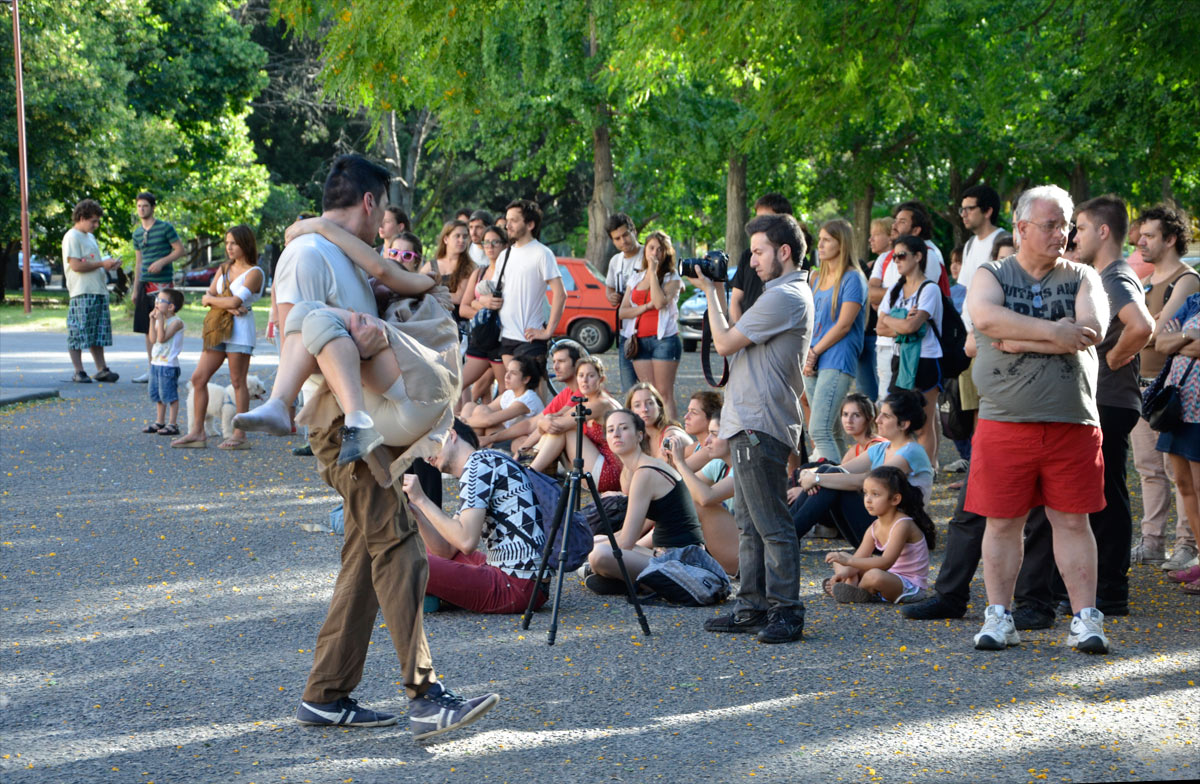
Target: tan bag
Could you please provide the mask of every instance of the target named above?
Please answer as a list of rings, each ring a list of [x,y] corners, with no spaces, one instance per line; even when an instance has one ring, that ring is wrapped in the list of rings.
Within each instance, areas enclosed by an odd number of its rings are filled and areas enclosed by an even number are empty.
[[[226,309],[213,307],[205,316],[202,331],[203,347],[208,350],[228,341],[232,335],[234,320],[233,314]],[[232,296],[228,272],[228,265],[224,265],[219,273],[224,281],[224,290],[219,296]]]

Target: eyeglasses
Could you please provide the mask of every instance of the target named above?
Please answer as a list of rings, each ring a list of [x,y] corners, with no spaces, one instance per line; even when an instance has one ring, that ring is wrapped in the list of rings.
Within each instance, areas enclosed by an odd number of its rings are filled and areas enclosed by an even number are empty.
[[[1028,224],[1039,228],[1043,232],[1049,234],[1057,233],[1060,234],[1068,234],[1075,229],[1075,223],[1064,221],[1050,221],[1042,222],[1024,221]]]
[[[958,209],[959,214],[967,214],[975,209],[979,209],[979,205],[964,205]]]
[[[907,259],[910,253],[904,252],[893,252],[892,258],[897,261],[901,261]]]
[[[416,251],[396,249],[389,249],[385,252],[388,258],[399,261],[409,263],[420,261],[422,259],[422,255]]]
[[[484,240],[482,243],[483,246],[488,247],[505,247],[506,243],[501,240]]]
[[[155,302],[162,304],[171,304],[172,300],[169,298],[157,298]]]

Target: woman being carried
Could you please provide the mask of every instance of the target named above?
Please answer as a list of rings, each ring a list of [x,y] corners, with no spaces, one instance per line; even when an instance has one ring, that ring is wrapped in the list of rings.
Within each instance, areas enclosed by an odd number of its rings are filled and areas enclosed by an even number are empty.
[[[787,496],[792,517],[797,527],[798,536],[802,537],[817,523],[830,517],[844,538],[857,547],[871,522],[862,502],[863,482],[870,471],[883,465],[896,466],[908,476],[910,483],[921,489],[924,498],[928,499],[932,491],[933,470],[927,454],[916,438],[916,433],[924,423],[923,398],[912,390],[896,390],[882,402],[876,420],[880,435],[889,440],[870,445],[865,453],[839,467],[827,466],[802,470],[799,485],[789,490]]]
[[[626,569],[634,578],[644,570],[656,552],[667,549],[704,544],[701,526],[690,495],[680,475],[666,463],[649,455],[645,425],[639,416],[626,409],[609,412],[604,423],[608,447],[621,461],[620,487],[629,498],[623,525],[615,535]],[[588,588],[600,594],[623,594],[626,589],[608,536],[597,536],[589,561],[592,573],[584,581]]]
[[[605,377],[604,365],[598,356],[580,357],[576,367],[576,379],[580,395],[585,396],[585,405],[591,412],[585,421],[582,458],[585,470],[593,475],[599,493],[620,492],[621,461],[609,450],[601,423],[609,411],[620,408],[619,402],[612,398],[604,387]],[[556,421],[570,426],[562,432],[544,434],[536,446],[536,454],[530,467],[544,473],[553,473],[554,465],[560,456],[571,462],[575,458],[576,432],[573,416],[575,411],[574,406],[569,406],[556,416]]]
[[[893,466],[883,466],[870,471],[863,483],[865,510],[875,518],[855,553],[829,552],[825,561],[833,566],[834,576],[824,582],[825,591],[842,603],[883,601],[898,603],[913,601],[927,585],[930,550],[935,546],[936,536],[934,525],[925,510],[921,491],[910,484],[903,471]]]

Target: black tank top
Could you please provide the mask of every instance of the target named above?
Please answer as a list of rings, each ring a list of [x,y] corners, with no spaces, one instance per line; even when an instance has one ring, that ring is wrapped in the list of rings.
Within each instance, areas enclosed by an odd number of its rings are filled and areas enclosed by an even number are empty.
[[[672,489],[661,498],[650,501],[646,516],[655,522],[652,534],[652,543],[655,548],[675,548],[695,544],[703,545],[703,537],[700,523],[691,497],[685,484],[666,471],[656,466],[641,466],[660,472],[673,483]]]

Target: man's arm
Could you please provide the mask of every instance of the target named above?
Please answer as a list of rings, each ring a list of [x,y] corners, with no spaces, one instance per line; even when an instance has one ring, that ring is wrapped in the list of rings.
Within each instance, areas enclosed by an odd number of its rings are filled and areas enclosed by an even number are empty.
[[[403,477],[403,488],[411,503],[426,519],[441,538],[459,552],[468,553],[473,552],[478,545],[486,513],[486,508],[472,508],[464,509],[457,518],[447,515],[442,508],[431,501],[422,490],[416,476],[410,474]]]
[[[1136,300],[1127,304],[1119,311],[1117,316],[1123,326],[1122,334],[1106,354],[1106,360],[1111,370],[1116,370],[1132,361],[1149,342],[1154,329],[1154,321],[1142,301]]]
[[[729,313],[728,320],[730,325],[736,324],[743,312],[742,303],[744,296],[744,291],[740,288],[736,286],[732,286],[729,295]]]
[[[526,340],[548,340],[552,337],[565,309],[565,289],[560,277],[550,279],[547,283],[551,291],[551,311],[547,325],[543,330],[526,329]]]
[[[868,282],[868,294],[870,305],[873,307],[878,308],[884,297],[886,292],[881,279],[872,277]]]
[[[1002,288],[992,272],[982,268],[976,274],[967,295],[967,299],[976,329],[994,341],[1014,340],[1019,341],[1046,341],[1072,351],[1084,350],[1098,341],[1100,333],[1089,325],[1080,322],[1080,295],[1077,294],[1077,307],[1076,320],[1051,321],[1018,314],[1004,307],[1004,296]],[[1094,308],[1090,314],[1085,311],[1084,316],[1094,322],[1095,312]],[[1084,292],[1085,288],[1082,284],[1079,292]]]
[[[1156,327],[1153,337],[1157,338],[1163,327],[1183,306],[1185,300],[1200,289],[1200,278],[1195,275],[1185,274],[1176,281],[1171,295],[1156,318]]]
[[[143,256],[141,249],[135,249],[135,262],[133,270],[133,278],[129,294],[129,298],[131,302],[136,302],[139,287]]]
[[[713,345],[719,355],[723,357],[729,356],[752,344],[751,340],[744,335],[738,328],[730,325],[722,306],[724,302],[724,284],[715,282],[703,276],[692,279],[693,285],[704,290],[709,305],[707,312]]]
[[[166,266],[185,255],[185,252],[182,244],[179,240],[175,240],[171,244],[172,251],[167,255],[150,264],[147,269],[150,274],[156,274]]]

